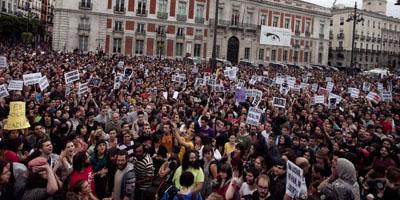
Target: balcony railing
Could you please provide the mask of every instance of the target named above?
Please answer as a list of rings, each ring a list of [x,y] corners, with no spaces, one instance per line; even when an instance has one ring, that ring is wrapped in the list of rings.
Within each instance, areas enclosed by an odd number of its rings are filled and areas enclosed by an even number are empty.
[[[361,36],[357,34],[356,36],[355,34],[355,40],[358,40],[360,37]]]
[[[123,33],[124,31],[124,29],[122,28],[115,28],[114,27],[113,32],[118,33]]]
[[[329,36],[329,40],[330,38],[331,40],[334,38],[333,34],[330,34]]]
[[[300,30],[295,30],[295,35],[298,36],[301,34]]]
[[[114,13],[117,14],[124,14],[125,12],[125,7],[123,6],[114,6]]]
[[[355,53],[356,52],[359,52],[361,50],[358,48],[354,48]]]
[[[337,35],[337,38],[340,39],[344,39],[344,35],[345,34],[341,33]]]
[[[251,24],[247,23],[245,25],[244,23],[244,28],[249,31],[256,31],[258,27],[259,26],[255,24]]]
[[[177,14],[176,17],[177,22],[178,21],[182,21],[183,22],[187,20],[187,16],[182,14]]]
[[[80,1],[82,2],[79,2],[79,9],[84,10],[92,10],[93,3],[89,2],[85,1],[87,2],[84,1]]]
[[[360,40],[364,41],[366,38],[366,36],[362,35],[361,34]]]
[[[157,11],[157,18],[160,19],[167,19],[168,17],[168,13],[167,12],[163,12],[159,11],[158,13]]]
[[[89,31],[90,31],[90,24],[78,24],[78,30]]]
[[[371,41],[371,37],[369,36],[367,36],[366,39],[366,41]]]
[[[145,17],[147,17],[147,10],[142,10],[136,9],[136,16]]]
[[[195,35],[194,38],[196,40],[203,40],[203,36],[201,35]]]
[[[167,38],[166,37],[166,33],[164,32],[158,32],[157,31],[156,38],[161,39]]]
[[[135,36],[145,36],[146,35],[146,31],[142,30],[141,31],[137,30],[135,32]]]
[[[176,39],[179,39],[184,40],[185,38],[185,34],[179,34],[181,35],[176,35]]]
[[[204,24],[204,18],[202,17],[195,17],[195,23],[202,24]]]
[[[311,32],[310,31],[306,31],[305,34],[306,37],[310,37],[311,36]]]
[[[379,43],[383,40],[381,38],[377,38],[377,42]]]
[[[320,33],[322,34],[319,34],[319,38],[322,39],[324,39],[324,34]]]
[[[336,51],[343,51],[345,49],[342,47],[336,47]]]

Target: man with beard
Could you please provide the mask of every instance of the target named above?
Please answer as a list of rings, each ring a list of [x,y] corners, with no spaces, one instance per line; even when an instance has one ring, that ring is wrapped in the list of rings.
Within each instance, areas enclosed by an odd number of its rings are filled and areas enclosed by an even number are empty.
[[[268,176],[263,174],[259,176],[257,180],[257,190],[254,192],[253,193],[250,198],[244,198],[247,200],[271,200],[273,199],[270,192],[269,191],[270,181]]]
[[[180,177],[182,173],[186,171],[190,171],[194,176],[194,182],[190,187],[191,191],[194,192],[199,192],[202,190],[204,182],[204,173],[199,163],[197,153],[195,150],[188,150],[190,151],[186,151],[182,161],[182,165],[177,168],[174,174],[172,181],[179,190],[181,188],[180,181]]]
[[[143,144],[139,143],[138,143],[133,146],[134,153],[134,157],[133,161],[134,165],[134,171],[136,175],[138,184],[138,188],[137,186],[135,192],[135,197],[139,199],[146,199],[145,196],[145,191],[151,186],[154,173],[153,161],[151,157],[148,153],[145,153]]]
[[[119,150],[121,151],[118,151],[116,156],[117,171],[115,172],[114,181],[114,186],[111,199],[115,200],[128,199],[134,199],[135,192],[135,186],[136,180],[133,164],[129,163],[128,160],[128,155],[127,151],[123,150]]]
[[[268,174],[270,181],[271,185],[270,183],[271,198],[276,199],[283,199],[284,195],[285,195],[286,185],[286,161],[283,159],[279,159],[274,165],[272,169]]]
[[[246,198],[244,199],[251,197],[253,193],[257,190],[256,179],[257,176],[258,178],[259,173],[258,171],[252,168],[247,171],[246,180],[246,182],[242,184],[242,185],[239,192],[241,197]]]

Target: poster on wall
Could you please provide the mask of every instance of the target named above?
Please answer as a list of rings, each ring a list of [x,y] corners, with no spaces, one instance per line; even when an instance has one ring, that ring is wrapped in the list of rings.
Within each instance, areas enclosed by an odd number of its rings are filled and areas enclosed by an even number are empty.
[[[289,47],[291,46],[290,41],[291,43],[291,30],[282,28],[266,26],[262,26],[261,28],[260,39],[260,44],[269,45],[283,46],[287,46]]]

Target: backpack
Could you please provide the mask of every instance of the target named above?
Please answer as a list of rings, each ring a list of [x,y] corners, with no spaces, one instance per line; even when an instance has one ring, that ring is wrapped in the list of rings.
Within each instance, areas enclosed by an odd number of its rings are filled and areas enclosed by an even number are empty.
[[[179,194],[177,194],[179,190],[178,189],[173,183],[171,186],[167,188],[167,189],[164,193],[164,194],[161,199],[162,200],[173,200],[174,197],[178,195]]]

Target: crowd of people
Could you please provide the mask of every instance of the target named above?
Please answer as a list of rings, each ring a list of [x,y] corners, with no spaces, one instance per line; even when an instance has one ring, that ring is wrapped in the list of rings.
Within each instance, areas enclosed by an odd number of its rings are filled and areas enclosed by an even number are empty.
[[[194,64],[189,60],[115,55],[83,54],[76,52],[56,52],[40,48],[34,49],[2,42],[0,46],[0,55],[7,58],[8,67],[0,69],[0,85],[7,86],[11,80],[23,80],[23,75],[39,72],[48,79],[49,86],[43,90],[36,84],[24,85],[22,90],[9,90],[9,96],[0,98],[0,199],[33,200],[47,199],[88,200],[104,199],[121,200],[135,199],[214,200],[263,200],[316,199],[345,200],[400,199],[400,171],[399,160],[400,137],[400,78],[393,76],[379,77],[356,74],[350,75],[340,71],[287,68],[237,66],[236,74],[223,74],[231,67],[220,65],[214,70],[206,63]],[[25,101],[29,129],[4,130],[4,126],[9,118],[10,102]],[[289,161],[302,169],[299,191],[294,193],[287,190],[289,167]],[[239,101],[237,94],[240,88],[248,90],[254,89],[262,92],[261,100],[255,101],[256,96],[248,94],[246,98]],[[380,95],[383,91],[390,92],[391,98],[374,101],[367,97],[370,91]],[[70,84],[66,84],[65,73],[79,70],[79,79]],[[261,110],[261,116],[255,124],[249,122],[250,108]],[[98,81],[82,92],[81,84]],[[295,77],[295,86],[288,87],[289,80],[284,77]],[[315,103],[315,95],[323,96],[324,103]],[[355,95],[347,88],[358,88],[360,92]],[[284,99],[285,103],[273,101],[274,97]],[[331,93],[338,96],[334,102],[329,97]],[[327,92],[328,83],[335,85]]]

